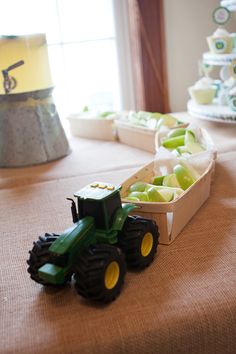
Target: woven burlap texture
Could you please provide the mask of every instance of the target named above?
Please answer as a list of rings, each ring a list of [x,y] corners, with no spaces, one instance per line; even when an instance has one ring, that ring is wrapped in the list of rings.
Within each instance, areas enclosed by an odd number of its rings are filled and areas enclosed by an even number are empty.
[[[70,204],[65,198],[72,196],[74,192],[87,183],[97,179],[118,184],[135,171],[137,165],[149,162],[150,155],[140,151],[140,160],[136,150],[113,143],[110,156],[92,171],[86,169],[77,176],[66,171],[63,179],[63,170],[48,169],[46,178],[35,173],[40,167],[32,168],[36,183],[22,179],[20,186],[16,171],[13,177],[5,174],[4,179],[7,187],[0,190],[0,213],[1,237],[0,258],[1,262],[0,275],[0,353],[51,353],[94,353],[99,354],[124,353],[233,353],[235,348],[236,330],[236,225],[235,221],[236,209],[236,151],[226,151],[229,141],[231,150],[233,141],[225,135],[225,145],[220,141],[220,150],[210,197],[173,243],[169,246],[159,246],[155,261],[151,266],[142,272],[128,272],[123,290],[119,298],[108,306],[99,306],[87,302],[77,295],[73,283],[60,290],[48,290],[33,282],[28,276],[26,261],[29,249],[40,234],[47,232],[59,232],[71,225]],[[114,168],[115,153],[121,151],[124,156]],[[111,168],[105,173],[103,167],[110,164]],[[137,156],[132,165],[132,155]],[[125,150],[129,157],[126,163]],[[16,185],[12,184],[15,177]],[[215,131],[218,133],[218,124]]]

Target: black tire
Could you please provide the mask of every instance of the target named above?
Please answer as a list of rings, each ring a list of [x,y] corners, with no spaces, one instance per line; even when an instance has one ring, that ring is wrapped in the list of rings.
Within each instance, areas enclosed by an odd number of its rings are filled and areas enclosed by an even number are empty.
[[[119,294],[123,284],[126,271],[126,266],[124,256],[119,248],[109,245],[100,244],[91,246],[81,255],[75,267],[75,286],[78,294],[85,298],[105,303],[113,301]],[[119,273],[115,273],[115,279],[112,273],[113,280],[110,284],[107,279],[107,273],[114,265],[116,270],[119,268]]]
[[[126,258],[126,262],[129,267],[133,269],[142,269],[150,265],[153,261],[155,254],[157,250],[159,235],[158,228],[156,224],[153,220],[147,219],[137,216],[128,216],[124,224],[123,229],[119,235],[118,245],[124,253]],[[148,246],[145,250],[145,240]]]
[[[31,251],[29,251],[30,255],[29,260],[28,258],[27,263],[29,266],[27,270],[30,275],[31,279],[35,280],[34,281],[43,285],[52,285],[47,283],[44,280],[39,277],[38,273],[38,269],[45,264],[49,262],[50,264],[51,257],[52,257],[49,251],[49,248],[52,244],[59,236],[59,235],[53,233],[53,234],[46,233],[44,236],[39,236],[39,238],[35,243],[34,241],[33,247]]]

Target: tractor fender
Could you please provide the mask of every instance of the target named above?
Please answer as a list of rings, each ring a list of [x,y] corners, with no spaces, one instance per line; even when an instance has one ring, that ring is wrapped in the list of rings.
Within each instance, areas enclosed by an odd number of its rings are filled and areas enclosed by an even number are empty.
[[[134,209],[138,207],[137,206],[133,204],[128,203],[126,204],[122,204],[122,208],[119,208],[116,212],[114,216],[114,220],[113,224],[112,229],[118,231],[122,230],[124,223],[127,218],[128,214]]]
[[[41,279],[50,284],[64,284],[66,280],[66,276],[70,271],[75,261],[78,257],[78,254],[84,250],[87,247],[94,242],[95,238],[95,234],[94,217],[88,216],[84,218],[73,224],[73,226],[65,230],[52,244],[49,248],[49,251],[55,255],[60,256],[66,255],[69,257],[65,257],[65,263],[62,267],[55,264],[47,263],[38,269],[38,273]]]

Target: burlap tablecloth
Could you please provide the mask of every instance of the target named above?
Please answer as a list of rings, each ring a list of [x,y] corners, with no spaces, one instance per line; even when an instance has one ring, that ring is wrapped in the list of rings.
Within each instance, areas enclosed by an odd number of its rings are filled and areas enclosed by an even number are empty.
[[[45,165],[22,169],[0,170],[1,181],[0,200],[0,224],[1,236],[0,261],[0,353],[89,353],[207,353],[234,353],[236,341],[236,145],[236,125],[216,124],[198,121],[201,125],[206,127],[218,146],[218,157],[214,182],[210,197],[184,229],[173,244],[169,246],[159,246],[155,262],[145,271],[138,273],[127,273],[125,285],[120,297],[108,306],[99,306],[87,302],[76,294],[73,284],[59,291],[45,289],[40,285],[33,282],[26,271],[26,261],[33,242],[41,234],[47,232],[60,232],[71,224],[70,205],[65,199],[82,186],[97,179],[118,184],[131,174],[139,167],[153,158],[151,154],[116,143],[74,139],[72,154],[62,160]]]

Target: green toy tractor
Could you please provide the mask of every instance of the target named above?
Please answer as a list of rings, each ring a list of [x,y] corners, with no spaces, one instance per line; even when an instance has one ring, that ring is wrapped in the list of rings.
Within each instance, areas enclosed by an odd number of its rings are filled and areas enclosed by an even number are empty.
[[[123,284],[126,271],[126,264],[133,269],[142,269],[148,266],[153,260],[157,248],[159,235],[157,226],[154,221],[136,216],[127,216],[136,206],[132,204],[121,204],[120,191],[121,187],[97,182],[93,182],[73,195],[78,199],[78,212],[74,200],[69,198],[72,202],[71,208],[73,221],[73,226],[67,229],[60,235],[47,233],[39,238],[34,244],[27,262],[29,266],[28,271],[34,281],[44,285],[63,285],[70,281],[73,274],[75,281],[75,286],[79,294],[83,297],[104,302],[109,302],[115,299],[119,294]]]

